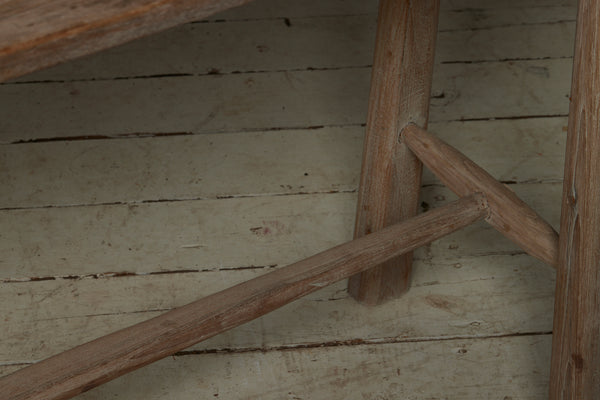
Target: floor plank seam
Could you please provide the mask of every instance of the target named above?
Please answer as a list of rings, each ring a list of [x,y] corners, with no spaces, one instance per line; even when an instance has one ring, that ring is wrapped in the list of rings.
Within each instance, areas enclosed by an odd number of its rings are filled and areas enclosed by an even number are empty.
[[[0,86],[9,86],[14,85],[72,83],[101,82],[131,80],[159,79],[166,78],[183,78],[198,77],[240,75],[271,74],[302,72],[315,72],[338,71],[361,69],[368,69],[372,68],[372,64],[366,64],[362,65],[357,65],[310,67],[279,69],[251,70],[238,70],[223,72],[216,68],[204,73],[191,72],[167,74],[136,75],[128,76],[119,76],[103,78],[96,78],[94,77],[88,78],[48,80],[17,81],[1,82]],[[567,56],[527,57],[520,57],[496,59],[470,60],[452,60],[442,61],[436,64],[442,65],[495,63],[516,62],[539,61],[564,60],[573,60],[573,55]]]
[[[40,282],[58,280],[72,280],[95,279],[107,279],[129,277],[152,276],[157,275],[180,274],[216,272],[231,271],[254,270],[259,270],[276,268],[278,264],[269,264],[271,265],[258,266],[252,265],[248,266],[230,267],[224,267],[197,269],[186,269],[162,271],[140,272],[130,272],[126,271],[118,272],[108,272],[78,275],[68,275],[52,276],[34,277],[12,278],[5,278],[0,280],[0,283],[10,284],[15,283]]]
[[[544,118],[567,118],[569,113],[557,113],[555,114],[536,114],[516,116],[507,116],[495,117],[491,116],[487,117],[467,118],[454,119],[444,120],[434,120],[428,122],[431,123],[437,123],[448,122],[446,123],[455,122],[472,122],[483,121],[506,120],[518,120]]]
[[[520,332],[491,335],[466,335],[444,336],[413,338],[406,339],[397,338],[354,339],[324,342],[261,347],[227,348],[187,350],[174,353],[171,357],[177,357],[198,356],[214,354],[238,354],[259,353],[278,352],[297,351],[326,348],[345,347],[386,345],[413,343],[446,342],[472,340],[490,340],[503,338],[531,337],[552,335],[552,331],[533,331],[531,332]],[[19,360],[17,361],[0,361],[0,367],[15,366],[25,366],[33,364],[41,360]]]
[[[546,179],[536,179],[514,180],[499,180],[499,182],[503,184],[508,186],[515,185],[543,185],[562,184],[563,180],[562,178],[550,178]],[[427,188],[445,188],[445,185],[439,182],[434,182],[430,183],[426,183],[421,186],[422,189]]]
[[[49,142],[74,141],[95,140],[113,140],[136,139],[149,139],[158,137],[183,136],[212,135],[250,133],[286,131],[294,131],[315,130],[331,128],[340,128],[363,127],[367,126],[365,122],[354,122],[356,123],[330,124],[304,126],[300,125],[296,126],[283,126],[239,129],[202,132],[141,132],[117,134],[105,135],[93,135],[71,136],[27,139],[8,142],[0,142],[0,145],[21,145],[42,143]],[[475,118],[461,118],[432,120],[428,122],[431,124],[438,124],[460,122],[482,122],[500,120],[519,120],[536,119],[567,118],[569,114],[557,113],[555,114],[537,114],[514,116],[487,116]]]
[[[114,202],[96,203],[84,203],[56,205],[48,205],[21,207],[0,207],[0,212],[21,211],[47,209],[76,208],[81,207],[94,207],[117,206],[138,205],[160,203],[193,202],[200,201],[242,199],[253,198],[278,197],[297,196],[325,195],[330,194],[348,194],[357,192],[356,188],[350,189],[314,191],[310,192],[303,191],[295,192],[282,192],[264,193],[250,194],[228,195],[218,195],[214,197],[172,198],[174,199],[156,199],[138,200]]]
[[[312,191],[279,192],[263,193],[227,194],[203,197],[199,197],[158,199],[150,199],[93,203],[54,204],[34,206],[14,207],[0,207],[0,212],[23,211],[31,210],[88,207],[122,206],[161,203],[170,203],[219,200],[242,199],[274,197],[303,196],[323,195],[332,194],[350,194],[358,192],[356,187],[345,189],[332,189]],[[517,185],[547,185],[562,184],[563,180],[558,178],[551,178],[547,179],[505,180],[498,181],[506,186]],[[422,184],[421,188],[445,188],[443,184],[436,182]],[[421,204],[421,206],[425,211],[429,209],[429,205]]]
[[[277,16],[271,17],[240,18],[223,18],[199,20],[190,22],[189,24],[201,24],[224,23],[237,23],[252,22],[275,21],[280,21],[289,26],[286,20],[292,21],[316,19],[335,18],[349,18],[371,16],[376,18],[378,13],[374,12],[372,13],[363,13],[341,14],[313,15],[309,15],[294,17]]]
[[[183,356],[213,354],[226,354],[253,353],[257,352],[264,353],[274,351],[288,351],[323,348],[337,347],[366,346],[392,344],[416,343],[439,342],[465,340],[487,340],[492,339],[531,336],[542,336],[551,335],[553,331],[534,331],[530,332],[520,332],[500,334],[480,335],[465,335],[443,336],[412,338],[386,338],[364,339],[354,339],[303,344],[295,344],[267,347],[229,348],[190,350],[175,353],[173,356]]]
[[[211,135],[220,135],[246,133],[277,132],[278,131],[296,131],[319,130],[329,128],[341,128],[364,127],[365,123],[347,123],[335,124],[286,126],[271,127],[251,128],[202,132],[138,132],[117,134],[105,135],[58,136],[56,137],[27,139],[8,142],[0,142],[0,145],[15,145],[34,144],[50,142],[75,141],[96,140],[112,140],[135,139],[150,139],[160,137],[194,136]]]
[[[373,67],[370,63],[363,65],[357,65],[326,67],[308,67],[281,69],[263,70],[237,70],[226,72],[222,72],[217,69],[212,69],[205,73],[185,73],[163,74],[142,75],[122,76],[103,78],[81,78],[69,80],[62,79],[58,80],[20,81],[4,82],[0,83],[0,86],[35,84],[75,83],[90,82],[102,82],[111,81],[134,80],[193,77],[223,76],[234,75],[240,75],[267,74],[271,73],[276,74],[282,73],[297,72],[339,71],[357,69],[368,69]]]
[[[32,283],[59,280],[109,279],[120,278],[150,276],[174,274],[205,273],[232,271],[255,270],[265,270],[277,268],[279,264],[269,264],[271,265],[223,267],[195,269],[186,269],[162,271],[140,272],[131,272],[127,271],[115,272],[105,272],[77,275],[42,276],[36,277],[25,277],[15,278],[13,277],[0,279],[0,283],[7,284]],[[499,251],[489,251],[459,256],[461,259],[506,256],[510,257],[528,255],[525,251],[518,249],[513,250]],[[434,263],[429,257],[421,257],[415,256],[413,260],[430,265],[438,264],[454,260],[458,260],[455,256],[439,257]],[[416,284],[412,287],[431,286],[441,283],[437,281],[420,284]]]
[[[550,56],[546,57],[528,57],[514,58],[492,59],[470,60],[458,60],[442,61],[438,64],[444,65],[461,64],[474,64],[495,63],[504,62],[527,61],[536,61],[557,60],[561,60],[565,59],[567,60],[571,60],[574,58],[571,56]]]
[[[554,21],[540,22],[512,24],[504,24],[494,25],[483,27],[478,27],[455,29],[442,29],[438,30],[438,33],[466,32],[484,31],[489,30],[508,28],[517,27],[525,27],[547,25],[553,25],[569,23],[575,23],[576,20],[574,16],[573,18],[558,20]],[[575,14],[576,12],[574,8],[572,8],[572,13]]]

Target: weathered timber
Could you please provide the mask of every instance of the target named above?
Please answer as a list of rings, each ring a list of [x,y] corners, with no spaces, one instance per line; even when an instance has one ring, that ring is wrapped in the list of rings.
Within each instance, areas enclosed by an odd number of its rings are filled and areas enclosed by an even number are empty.
[[[92,0],[77,1],[69,0],[46,1],[40,0],[10,0],[0,3],[0,82],[5,80],[68,60],[121,44],[134,39],[164,30],[186,22],[204,18],[219,11],[238,6],[251,0],[185,0],[181,1],[167,0],[104,1]]]
[[[59,354],[0,379],[0,391],[6,400],[46,400],[67,399],[117,377],[179,351],[208,338],[261,316],[305,295],[371,267],[388,259],[416,248],[486,217],[489,211],[485,197],[479,194],[475,194],[387,228],[370,235],[348,242],[286,267],[214,294],[149,320],[100,338]]]
[[[410,124],[402,130],[402,140],[437,177],[454,192],[461,197],[477,192],[484,193],[488,199],[491,211],[487,221],[495,228],[530,254],[552,266],[556,266],[558,247],[558,235],[551,225],[550,225],[507,187],[499,182],[484,170],[453,147],[413,124]]]
[[[410,121],[425,126],[428,118],[439,9],[439,0],[381,0],[380,4],[370,96],[355,228],[355,237],[366,235],[417,214],[422,165],[406,146],[397,141],[398,131]],[[390,298],[398,297],[408,288],[412,263],[412,253],[407,253],[350,279],[348,288],[351,295],[364,304],[378,304]]]

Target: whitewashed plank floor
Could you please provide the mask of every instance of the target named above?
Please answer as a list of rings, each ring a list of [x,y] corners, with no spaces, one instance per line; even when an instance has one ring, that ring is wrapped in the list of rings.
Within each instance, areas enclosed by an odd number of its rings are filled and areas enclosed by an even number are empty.
[[[362,147],[377,6],[376,0],[259,0],[246,6],[0,85],[0,376],[48,356],[323,250],[351,238]],[[403,297],[376,308],[361,307],[346,295],[344,282],[326,288],[264,317],[77,397],[83,399],[378,399],[543,399],[547,397],[555,273],[481,223],[418,250],[411,291]],[[558,227],[575,19],[575,0],[442,0],[430,129],[481,164]],[[436,207],[455,198],[430,173],[425,172],[421,209]]]

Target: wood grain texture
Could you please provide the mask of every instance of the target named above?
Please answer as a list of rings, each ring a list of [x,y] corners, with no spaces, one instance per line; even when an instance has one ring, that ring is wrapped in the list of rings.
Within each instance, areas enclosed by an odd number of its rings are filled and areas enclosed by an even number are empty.
[[[525,335],[506,337],[415,342],[387,343],[343,346],[339,345],[236,353],[218,353],[169,357],[145,368],[122,377],[79,396],[77,400],[187,400],[212,399],[243,400],[257,399],[264,400],[395,400],[399,399],[422,400],[480,400],[484,399],[505,400],[545,400],[548,376],[550,335]]]
[[[185,133],[195,134],[244,132],[266,130],[356,125],[365,124],[368,105],[370,67],[328,70],[148,78],[103,81],[63,82],[0,85],[0,143],[85,138],[143,136]],[[434,77],[429,122],[526,118],[534,116],[566,116],[568,112],[569,76],[572,66],[570,58],[522,61],[440,65]],[[486,95],[482,98],[481,87],[486,87]]]
[[[213,271],[255,269],[284,266],[350,240],[354,223],[356,200],[356,193],[334,193],[328,194],[253,197],[195,201],[154,202],[143,204],[128,204],[7,210],[0,212],[0,225],[3,229],[0,252],[3,256],[0,278],[3,282],[38,281],[42,279],[53,279],[176,272],[181,271]],[[451,260],[495,254],[519,254],[523,251],[485,222],[462,230],[450,237],[442,238],[416,254],[421,260],[438,259]],[[554,224],[558,226],[562,183],[556,183],[510,185],[520,196]],[[430,208],[442,206],[453,200],[455,195],[444,186],[432,185],[422,189],[422,201]],[[235,248],[237,251],[223,252],[222,248]]]
[[[198,23],[187,24],[110,49],[22,77],[18,81],[40,81],[106,79],[181,74],[229,74],[235,72],[273,72],[285,70],[343,68],[372,65],[377,16],[370,14],[304,18],[286,14],[282,18]],[[439,19],[440,28],[436,42],[436,63],[479,62],[486,61],[572,57],[576,8],[525,9],[520,8],[503,10],[507,13],[501,17],[495,13],[467,10],[441,12]],[[253,3],[242,7],[244,12]],[[538,21],[533,30],[531,21]],[[477,23],[477,29],[467,29]],[[516,24],[516,19],[527,23]]]
[[[372,75],[361,176],[359,188],[355,232],[357,238],[379,230],[387,226],[413,216],[417,213],[422,168],[421,164],[407,148],[398,142],[397,137],[401,127],[412,121],[422,125],[427,125],[440,0],[380,0],[376,44]],[[408,253],[349,279],[348,289],[351,295],[361,302],[374,305],[399,296],[408,289],[412,264],[412,254]]]
[[[554,315],[550,396],[551,400],[582,399],[600,399],[600,288],[600,270],[598,266],[600,251],[600,32],[600,1],[580,0],[579,5],[574,59],[562,206],[559,257]]]
[[[187,0],[181,1],[165,0],[107,1],[87,0],[83,1],[61,0],[49,2],[41,0],[5,0],[0,3],[0,81],[2,81],[74,58],[114,46],[142,36],[161,31],[180,24],[203,18],[225,9],[241,5],[250,0]]]
[[[210,337],[263,315],[305,295],[357,273],[393,257],[421,246],[488,216],[486,197],[476,194],[372,234],[336,247],[294,264],[230,288],[152,319],[114,333],[55,356],[0,379],[0,390],[9,400],[32,399],[67,399],[117,377],[181,350]]]
[[[434,341],[458,338],[478,338],[551,331],[555,282],[553,269],[543,268],[530,256],[516,252],[496,255],[493,250],[487,255],[466,255],[458,250],[448,250],[448,246],[459,242],[463,247],[471,235],[481,242],[482,233],[472,229],[486,227],[485,223],[477,223],[460,231],[463,235],[452,234],[435,242],[431,250],[437,255],[426,257],[429,245],[415,253],[415,268],[410,291],[399,299],[374,307],[359,306],[345,291],[347,282],[342,281],[297,300],[267,315],[192,346],[185,351],[194,353],[267,351],[279,348],[290,349],[336,343],[350,343],[354,340],[374,344],[384,341]],[[81,279],[62,279],[4,284],[0,293],[0,315],[4,316],[0,329],[0,365],[30,364],[94,339],[138,323],[273,270],[274,269],[246,269],[122,276]]]
[[[491,212],[487,220],[491,225],[520,246],[530,254],[552,266],[556,266],[558,251],[558,235],[555,230],[513,192],[457,150],[414,124],[410,124],[402,130],[402,139],[424,164],[436,174],[440,180],[459,196],[465,196],[475,192],[485,193],[490,205]]]

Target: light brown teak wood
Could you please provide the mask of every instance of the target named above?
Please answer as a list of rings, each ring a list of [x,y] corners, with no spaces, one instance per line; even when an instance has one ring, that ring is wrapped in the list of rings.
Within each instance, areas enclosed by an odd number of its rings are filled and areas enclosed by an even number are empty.
[[[299,262],[217,293],[147,321],[111,334],[52,357],[0,379],[0,392],[6,400],[36,399],[40,400],[67,399],[126,373],[172,354],[210,337],[256,318],[312,292],[378,264],[390,258],[414,249],[486,217],[488,213],[487,202],[482,194],[474,194],[443,207],[433,210],[366,236],[338,246]]]
[[[51,1],[39,0],[9,0],[0,2],[0,82],[12,78],[71,59],[121,44],[134,39],[164,30],[186,22],[201,19],[223,10],[243,4],[251,0],[133,0],[129,1],[111,0],[107,1],[89,0],[55,0]]]
[[[550,388],[550,398],[554,400],[575,399],[596,399],[600,398],[600,186],[600,2],[596,0],[580,0],[578,12],[567,143],[563,190],[559,254],[556,284]]]
[[[530,254],[552,266],[556,265],[558,246],[558,235],[555,230],[513,192],[464,155],[454,148],[416,125],[410,124],[402,132],[402,140],[445,185],[459,196],[465,196],[475,192],[480,192],[485,194],[488,200],[491,212],[487,220],[491,225],[521,247]]]
[[[422,165],[406,146],[398,142],[398,133],[409,121],[423,126],[427,125],[439,9],[439,0],[381,0],[380,4],[372,78],[356,218],[355,237],[366,235],[417,214]],[[412,263],[412,253],[408,253],[349,279],[349,292],[356,299],[367,304],[379,304],[387,299],[399,296],[408,288]]]

